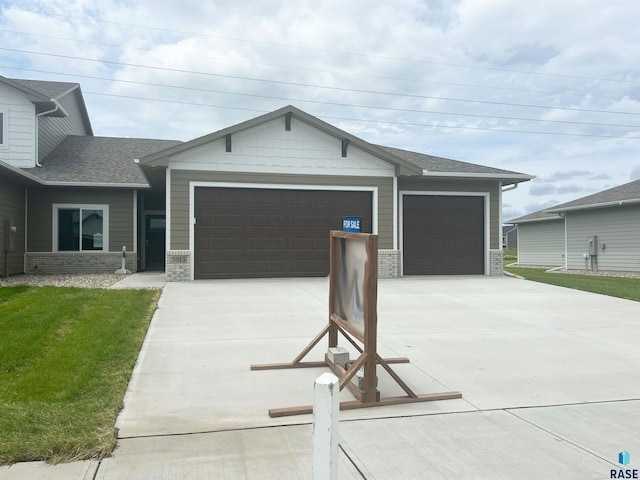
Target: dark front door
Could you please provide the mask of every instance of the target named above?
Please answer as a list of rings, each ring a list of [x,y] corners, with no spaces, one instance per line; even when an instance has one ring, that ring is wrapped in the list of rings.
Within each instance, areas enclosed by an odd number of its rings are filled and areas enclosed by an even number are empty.
[[[451,275],[484,274],[484,197],[476,196],[454,196],[404,195],[403,200],[403,275]]]
[[[207,188],[195,189],[195,258],[194,273],[196,279],[228,278],[326,276],[329,272],[329,230],[341,230],[343,216],[362,216],[362,231],[371,233],[372,223],[372,193],[368,191],[334,191],[228,188]]]
[[[149,214],[145,216],[145,270],[164,270],[165,266],[165,240],[166,222],[165,215],[155,214]]]

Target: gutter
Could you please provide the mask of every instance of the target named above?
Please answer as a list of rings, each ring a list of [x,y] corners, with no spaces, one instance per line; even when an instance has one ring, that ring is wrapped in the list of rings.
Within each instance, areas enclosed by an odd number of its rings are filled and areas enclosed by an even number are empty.
[[[504,180],[510,182],[514,182],[514,184],[531,180],[537,177],[525,174],[493,173],[483,173],[461,172],[439,172],[423,169],[423,177],[438,177],[465,178],[476,179],[499,180]]]
[[[44,115],[53,113],[59,110],[59,106],[56,102],[56,106],[52,110],[46,111],[36,114],[35,123],[35,164],[38,168],[43,166],[39,163],[39,118]]]

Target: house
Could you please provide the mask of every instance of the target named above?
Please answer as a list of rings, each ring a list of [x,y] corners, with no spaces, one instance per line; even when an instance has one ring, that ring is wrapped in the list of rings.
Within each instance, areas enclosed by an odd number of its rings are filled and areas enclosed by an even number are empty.
[[[522,264],[560,266],[569,269],[577,269],[597,271],[632,272],[640,273],[640,179],[632,182],[622,185],[513,220],[508,223],[518,224],[519,239],[518,262]]]
[[[502,236],[503,234],[502,247],[508,249],[517,249],[517,241],[518,237],[517,230],[517,226],[509,225],[503,225]]]
[[[174,141],[93,137],[79,85],[1,79],[0,100],[5,143],[0,151],[0,217],[16,227],[7,254],[7,274],[27,272],[111,272],[119,268],[123,245],[127,251],[127,266],[131,271],[166,268],[168,280],[287,276],[325,276],[328,272],[328,230],[341,228],[342,217],[361,217],[362,231],[379,235],[379,273],[385,277],[433,274],[473,274],[496,275],[502,274],[501,213],[502,188],[532,179],[525,174],[372,144],[291,106],[184,143]]]
[[[0,77],[0,223],[0,276],[26,272],[61,273],[94,272],[112,272],[120,266],[123,246],[131,253],[127,258],[127,268],[136,271],[139,266],[163,268],[163,261],[146,258],[154,265],[145,265],[145,256],[139,261],[141,226],[145,212],[164,211],[164,193],[154,191],[134,159],[174,145],[176,141],[94,137],[79,84],[74,83],[15,80]]]
[[[508,221],[517,227],[518,259],[518,265],[557,267],[565,265],[565,244],[564,217],[557,214],[540,211]]]

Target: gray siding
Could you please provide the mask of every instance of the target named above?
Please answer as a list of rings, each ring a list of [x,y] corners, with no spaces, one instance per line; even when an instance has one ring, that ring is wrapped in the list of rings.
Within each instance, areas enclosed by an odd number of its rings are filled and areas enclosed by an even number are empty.
[[[591,235],[598,235],[598,245],[597,264],[600,271],[640,272],[640,205],[633,205],[572,212],[566,212],[568,256],[568,269],[586,269],[584,254],[588,252],[588,240]]]
[[[518,225],[518,263],[524,265],[553,266],[564,266],[565,262],[565,238],[564,223],[563,219],[556,219],[552,220],[528,223],[523,223]]]
[[[82,119],[82,112],[79,106],[78,90],[76,89],[58,100],[58,102],[67,114],[65,118],[51,117],[39,117],[39,146],[38,156],[40,162],[68,135],[88,135]]]
[[[24,205],[24,187],[11,183],[7,180],[0,177],[0,277],[5,276],[5,268],[8,263],[7,273],[10,275],[24,272],[24,220],[25,216]],[[8,219],[12,221],[17,228],[14,239],[14,250],[10,252],[6,255],[7,260],[5,263],[5,252],[4,221]]]
[[[500,183],[496,181],[474,180],[439,180],[420,177],[402,177],[398,179],[398,188],[399,192],[408,190],[423,191],[477,192],[489,192],[490,226],[490,249],[497,249],[501,248],[502,232],[500,221]]]
[[[350,186],[365,186],[378,187],[378,223],[379,249],[389,249],[393,247],[393,179],[389,177],[350,177],[256,174],[215,172],[171,170],[171,208],[170,212],[171,230],[171,250],[189,250],[189,181],[274,184]]]
[[[53,204],[63,203],[68,204],[104,204],[109,205],[109,251],[116,252],[121,251],[124,244],[128,251],[135,251],[133,228],[133,191],[126,189],[46,188],[28,188],[28,252],[52,252],[52,212]]]

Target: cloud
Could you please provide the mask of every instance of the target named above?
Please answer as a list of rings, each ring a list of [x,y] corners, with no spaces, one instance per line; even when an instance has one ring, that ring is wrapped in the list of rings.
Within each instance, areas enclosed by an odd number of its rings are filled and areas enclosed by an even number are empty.
[[[556,193],[559,194],[574,194],[584,192],[584,187],[577,185],[564,185],[566,186],[561,186],[556,189]]]
[[[551,196],[560,199],[626,182],[628,177],[640,178],[640,164],[629,170],[630,159],[637,158],[639,117],[640,41],[640,11],[634,1],[606,4],[593,0],[579,2],[491,0],[369,2],[365,0],[306,2],[295,0],[233,0],[167,2],[150,0],[95,2],[81,0],[1,0],[0,46],[14,51],[0,50],[0,76],[81,83],[95,134],[188,140],[238,123],[291,103],[368,141],[539,176],[539,180],[514,191],[508,207],[521,213]]]
[[[629,180],[632,181],[640,179],[640,164],[635,166],[631,169],[631,171],[629,176]]]
[[[555,199],[551,199],[544,202],[538,202],[530,203],[524,206],[525,215],[526,214],[532,213],[550,208],[561,203]]]
[[[557,171],[550,174],[544,178],[544,181],[549,182],[555,182],[559,181],[572,180],[577,178],[584,177],[593,173],[589,171],[583,170],[570,170],[566,171]]]
[[[529,189],[529,193],[534,196],[539,196],[550,195],[556,193],[557,189],[554,185],[550,184],[551,183],[534,182]]]

